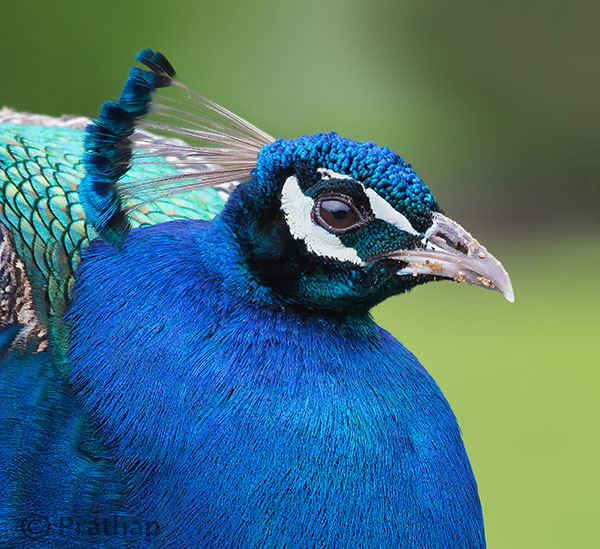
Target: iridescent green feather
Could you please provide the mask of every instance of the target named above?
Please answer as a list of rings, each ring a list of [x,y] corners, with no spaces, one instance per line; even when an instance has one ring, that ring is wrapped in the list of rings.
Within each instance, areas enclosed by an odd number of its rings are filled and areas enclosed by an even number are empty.
[[[41,325],[52,332],[56,321],[60,320],[70,293],[74,273],[80,258],[80,252],[98,234],[86,221],[84,212],[78,198],[77,186],[84,173],[82,161],[84,130],[80,127],[66,127],[30,124],[0,123],[0,194],[1,198],[0,221],[11,233],[16,252],[23,261],[32,287],[35,312]],[[129,213],[132,228],[151,225],[177,219],[210,219],[222,208],[224,200],[217,189],[205,188],[163,199],[139,207]],[[168,176],[180,173],[174,164],[150,163],[133,165],[122,182]]]

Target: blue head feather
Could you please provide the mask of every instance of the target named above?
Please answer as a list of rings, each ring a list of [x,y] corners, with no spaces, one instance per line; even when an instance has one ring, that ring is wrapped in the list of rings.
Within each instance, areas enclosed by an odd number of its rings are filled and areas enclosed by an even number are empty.
[[[376,191],[383,198],[399,211],[404,213],[418,230],[424,231],[431,223],[431,211],[441,211],[431,191],[422,181],[412,167],[390,148],[379,146],[372,142],[359,142],[338,135],[334,132],[302,136],[289,140],[279,138],[273,143],[264,147],[258,156],[255,174],[258,180],[269,183],[266,192],[272,194],[275,186],[281,186],[281,174],[289,173],[294,167],[306,162],[315,167],[323,167],[351,177]]]

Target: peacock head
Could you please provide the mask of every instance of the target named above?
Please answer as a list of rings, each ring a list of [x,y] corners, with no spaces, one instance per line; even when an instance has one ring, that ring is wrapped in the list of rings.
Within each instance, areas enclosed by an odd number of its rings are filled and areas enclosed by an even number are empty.
[[[136,58],[151,70],[132,69],[119,100],[104,104],[98,121],[88,128],[85,156],[87,175],[80,185],[80,196],[88,217],[102,236],[116,243],[126,235],[127,222],[121,202],[126,193],[141,188],[163,196],[196,188],[226,184],[228,190],[235,187],[216,223],[224,223],[238,246],[242,267],[252,280],[281,300],[303,310],[333,314],[365,311],[386,298],[432,280],[451,279],[501,291],[510,302],[514,299],[510,279],[500,263],[461,226],[442,214],[438,203],[411,166],[393,151],[370,142],[358,142],[329,132],[289,140],[275,139],[244,120],[179,83],[169,62],[160,54],[146,48]],[[134,132],[138,124],[203,142],[196,147],[178,140],[152,139],[148,154],[180,170],[177,175],[123,185],[121,180],[133,150],[143,145]],[[187,111],[183,102],[160,102],[153,92],[168,86],[180,87],[196,103]],[[146,121],[149,112],[175,120],[170,124]]]
[[[291,140],[278,139],[260,149],[252,179],[238,187],[229,200],[224,213],[239,242],[249,270],[259,283],[269,288],[281,299],[303,309],[331,313],[367,310],[389,296],[404,292],[422,283],[446,278],[499,290],[512,302],[513,296],[510,280],[500,263],[462,227],[442,214],[433,195],[409,164],[388,148],[344,138],[332,132],[299,137]]]

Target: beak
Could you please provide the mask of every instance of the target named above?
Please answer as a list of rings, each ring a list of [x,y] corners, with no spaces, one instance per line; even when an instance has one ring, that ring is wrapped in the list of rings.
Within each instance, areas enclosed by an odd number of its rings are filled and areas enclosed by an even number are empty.
[[[500,291],[510,303],[514,302],[514,295],[510,279],[502,264],[482,246],[459,224],[436,211],[433,215],[433,224],[424,235],[422,242],[424,248],[409,250],[397,250],[386,255],[388,257],[406,262],[406,266],[399,270],[397,274],[417,276],[423,274],[449,278],[459,282],[465,282],[486,288]]]

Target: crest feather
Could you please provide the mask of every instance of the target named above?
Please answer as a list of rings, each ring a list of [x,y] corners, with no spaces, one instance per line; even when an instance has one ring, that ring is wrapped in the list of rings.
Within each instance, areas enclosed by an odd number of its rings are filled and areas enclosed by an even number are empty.
[[[272,137],[237,115],[175,80],[175,70],[163,55],[148,48],[138,53],[136,59],[149,69],[132,68],[118,101],[108,101],[102,107],[98,120],[86,127],[85,154],[84,161],[87,172],[79,187],[79,194],[88,219],[103,237],[115,245],[121,245],[129,229],[127,213],[141,205],[176,194],[204,187],[223,187],[229,189],[234,185],[250,178],[261,148],[275,141]],[[122,178],[133,164],[166,165],[165,175],[141,180]],[[170,87],[184,94],[184,99],[178,99],[155,93],[160,89]],[[147,129],[158,132],[166,137],[161,139],[145,131]]]

